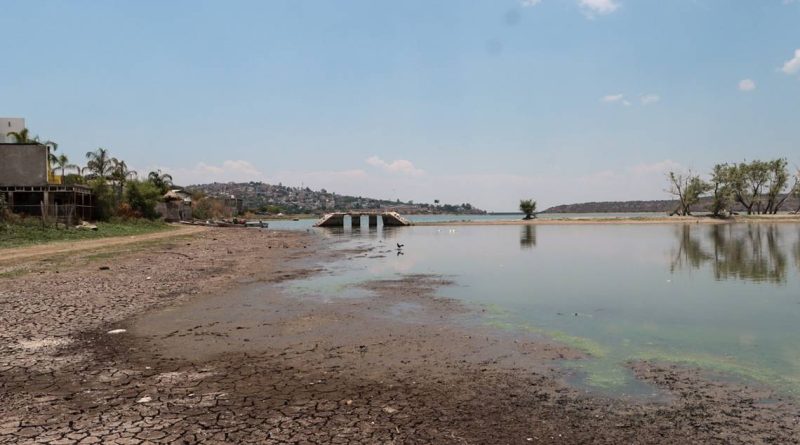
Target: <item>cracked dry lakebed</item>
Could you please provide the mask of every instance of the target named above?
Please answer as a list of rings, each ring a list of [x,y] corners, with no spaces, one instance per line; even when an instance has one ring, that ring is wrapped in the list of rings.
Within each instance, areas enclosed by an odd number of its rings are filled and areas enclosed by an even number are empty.
[[[791,374],[779,366],[750,367],[748,355],[727,354],[724,368],[709,350],[691,349],[664,333],[665,347],[644,334],[626,333],[627,343],[591,332],[589,326],[615,310],[610,303],[602,308],[543,303],[530,307],[499,297],[515,292],[495,282],[483,290],[476,280],[497,276],[523,260],[496,257],[489,246],[466,247],[455,228],[416,227],[379,231],[284,231],[213,229],[146,242],[0,264],[0,443],[70,444],[74,443],[459,444],[597,443],[800,443],[800,417]],[[458,228],[475,240],[471,230],[494,230],[495,242],[510,233],[513,256],[548,250],[548,241],[584,228],[479,228]],[[581,266],[548,270],[544,262],[521,274],[536,289],[535,271],[564,275],[562,284],[547,291],[567,293]],[[704,244],[705,235],[679,232],[673,239],[679,261]],[[439,268],[429,260],[448,251],[463,258]],[[480,258],[478,266],[470,266],[465,258]],[[794,281],[797,269],[783,272]],[[575,240],[577,231],[562,236]],[[679,271],[670,280],[681,281]]]

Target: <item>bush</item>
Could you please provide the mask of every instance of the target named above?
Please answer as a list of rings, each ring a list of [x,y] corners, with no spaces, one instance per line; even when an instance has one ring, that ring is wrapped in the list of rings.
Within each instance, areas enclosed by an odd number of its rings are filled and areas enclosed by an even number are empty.
[[[112,188],[105,179],[101,178],[91,180],[90,184],[93,196],[95,208],[95,219],[103,221],[107,221],[114,216],[115,202],[116,201],[114,192]]]
[[[139,216],[149,219],[156,219],[160,216],[156,210],[157,204],[161,201],[162,195],[161,190],[151,182],[147,181],[130,181],[127,183],[126,198],[127,204],[132,211]]]

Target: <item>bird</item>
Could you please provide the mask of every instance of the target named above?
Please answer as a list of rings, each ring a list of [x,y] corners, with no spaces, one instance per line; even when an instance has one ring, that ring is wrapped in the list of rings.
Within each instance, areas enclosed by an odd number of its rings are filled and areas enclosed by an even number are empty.
[[[399,250],[403,248],[404,246],[404,244],[397,243],[397,249]]]

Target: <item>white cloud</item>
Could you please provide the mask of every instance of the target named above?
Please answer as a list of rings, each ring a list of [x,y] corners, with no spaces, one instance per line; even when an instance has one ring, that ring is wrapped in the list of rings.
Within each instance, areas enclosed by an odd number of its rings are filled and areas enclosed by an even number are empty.
[[[620,4],[612,0],[579,0],[579,5],[583,13],[589,18],[593,18],[597,15],[604,15],[612,13],[620,7]]]
[[[756,89],[756,85],[754,81],[748,78],[749,79],[744,79],[739,82],[738,84],[738,88],[739,90],[744,92],[748,92],[752,91]]]
[[[423,170],[416,168],[412,162],[407,160],[394,160],[391,162],[387,162],[376,156],[372,156],[366,160],[367,164],[383,169],[385,171],[393,173],[399,173],[407,175],[415,176],[423,174]]]
[[[610,103],[614,103],[622,101],[624,99],[624,95],[622,94],[610,94],[612,95],[607,95],[601,98],[602,103],[603,102]]]
[[[794,57],[791,59],[785,62],[781,70],[786,74],[791,75],[795,74],[800,72],[800,49],[796,49],[794,53]]]
[[[537,5],[542,2],[540,1],[542,0],[520,0],[520,5],[523,7],[532,7]]]
[[[654,104],[660,101],[660,96],[656,94],[650,93],[648,94],[644,94],[640,96],[640,101],[642,105],[649,105]]]

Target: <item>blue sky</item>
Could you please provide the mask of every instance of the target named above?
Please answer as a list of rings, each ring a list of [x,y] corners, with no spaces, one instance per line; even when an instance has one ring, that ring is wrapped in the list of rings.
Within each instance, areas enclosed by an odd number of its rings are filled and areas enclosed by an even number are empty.
[[[800,164],[800,0],[653,0],[321,1],[1,1],[0,34],[5,45],[0,65],[0,116],[25,117],[31,132],[55,140],[74,161],[101,145],[142,172],[158,167],[173,173],[178,183],[251,180],[326,188],[340,193],[420,201],[470,202],[490,210],[513,210],[521,197],[536,197],[542,206],[578,201],[664,198],[665,170],[687,168],[706,172],[715,162],[781,156]]]

